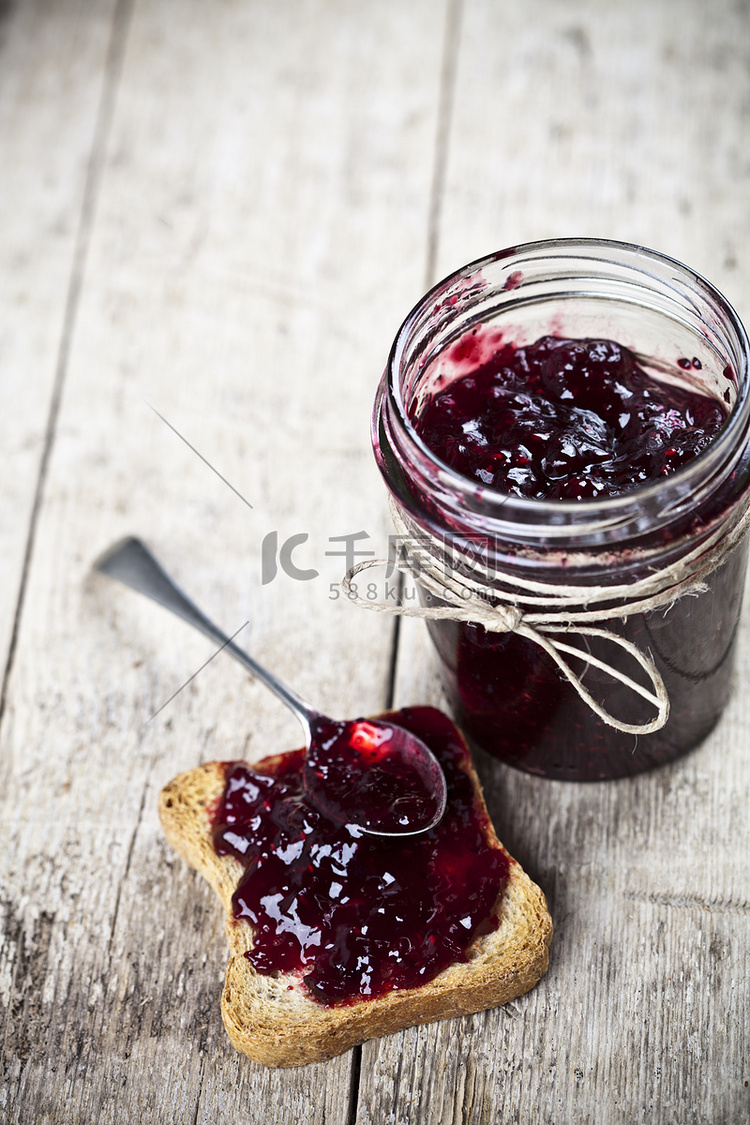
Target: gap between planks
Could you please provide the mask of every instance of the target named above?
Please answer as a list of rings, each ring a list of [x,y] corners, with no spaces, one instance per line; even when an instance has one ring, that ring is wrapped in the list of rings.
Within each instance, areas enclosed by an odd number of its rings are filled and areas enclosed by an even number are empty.
[[[455,91],[463,0],[449,0],[446,13],[441,69],[433,170],[428,211],[427,249],[424,280],[424,287],[427,291],[436,281],[435,275],[439,238],[439,229],[442,207],[451,123]],[[356,1125],[358,1115],[362,1061],[362,1046],[353,1048],[350,1093],[346,1125]],[[401,621],[397,615],[394,620],[386,692],[385,709],[392,709],[394,701]],[[397,598],[401,601],[404,585],[404,576],[399,572],[397,586]]]
[[[8,683],[12,672],[35,538],[50,458],[56,432],[63,390],[80,299],[96,205],[102,178],[106,148],[113,117],[117,89],[121,76],[127,36],[135,0],[116,0],[99,105],[97,113],[74,246],[70,282],[65,302],[62,330],[47,421],[27,533],[20,580],[6,662],[0,687],[0,728],[5,714]]]

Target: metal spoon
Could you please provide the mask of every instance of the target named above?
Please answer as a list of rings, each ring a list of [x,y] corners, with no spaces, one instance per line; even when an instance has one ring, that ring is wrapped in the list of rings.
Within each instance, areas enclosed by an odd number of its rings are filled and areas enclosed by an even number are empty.
[[[304,775],[305,787],[313,804],[331,818],[354,826],[367,834],[382,836],[408,836],[424,832],[435,826],[443,816],[447,799],[445,775],[438,761],[426,745],[409,731],[385,720],[334,721],[314,710],[286,685],[246,653],[205,616],[176,585],[141,541],[131,537],[115,544],[93,564],[96,571],[116,579],[177,614],[227,651],[277,696],[296,715],[305,732],[307,752]]]

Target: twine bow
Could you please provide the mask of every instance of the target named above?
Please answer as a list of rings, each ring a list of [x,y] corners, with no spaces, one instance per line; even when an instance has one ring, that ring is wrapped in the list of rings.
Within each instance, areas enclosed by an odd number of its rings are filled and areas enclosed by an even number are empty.
[[[427,534],[411,535],[396,504],[390,503],[394,525],[405,551],[395,564],[398,570],[412,575],[421,587],[444,604],[416,606],[392,605],[363,598],[356,589],[355,578],[365,570],[386,565],[385,560],[367,559],[350,568],[341,583],[347,598],[363,608],[396,615],[434,620],[450,620],[481,624],[489,632],[518,634],[544,650],[589,708],[608,725],[620,731],[637,735],[651,733],[664,727],[669,717],[669,698],[663,679],[650,653],[641,651],[633,642],[595,623],[671,607],[681,597],[703,593],[707,576],[721,564],[746,531],[750,519],[748,503],[741,504],[700,545],[675,562],[632,583],[615,586],[557,586],[491,570],[472,559],[472,575],[457,577],[444,563],[445,545]],[[616,679],[656,708],[654,719],[644,723],[626,723],[610,713],[594,697],[564,657],[572,656]],[[628,654],[645,673],[652,687],[645,687],[630,676],[588,652],[559,638],[563,636],[596,637],[609,641]]]

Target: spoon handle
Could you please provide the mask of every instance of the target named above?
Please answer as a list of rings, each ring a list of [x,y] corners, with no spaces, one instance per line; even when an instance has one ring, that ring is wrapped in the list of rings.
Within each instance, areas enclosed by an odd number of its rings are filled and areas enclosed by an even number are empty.
[[[168,609],[218,644],[275,694],[296,715],[306,732],[309,740],[312,720],[318,715],[295,692],[251,657],[206,617],[173,581],[146,547],[139,539],[131,537],[117,543],[101,556],[94,565],[95,570],[119,581]]]

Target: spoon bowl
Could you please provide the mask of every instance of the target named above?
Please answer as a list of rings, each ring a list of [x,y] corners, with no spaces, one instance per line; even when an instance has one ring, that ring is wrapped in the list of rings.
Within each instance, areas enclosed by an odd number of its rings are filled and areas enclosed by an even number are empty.
[[[436,826],[444,814],[447,797],[445,777],[437,759],[421,740],[387,719],[332,720],[313,709],[290,688],[238,646],[199,610],[192,601],[183,593],[141,541],[132,536],[114,545],[94,563],[94,570],[119,581],[170,610],[217,643],[281,699],[298,718],[305,732],[307,752],[304,774],[305,787],[311,802],[324,814],[365,833],[378,836],[406,836],[420,834]]]
[[[314,725],[304,770],[305,787],[313,803],[331,819],[356,823],[362,830],[374,835],[404,835],[426,830],[426,826],[432,827],[443,814],[445,781],[442,769],[432,753],[423,754],[424,744],[404,729],[384,719],[359,719],[348,722],[337,722],[321,717]]]

